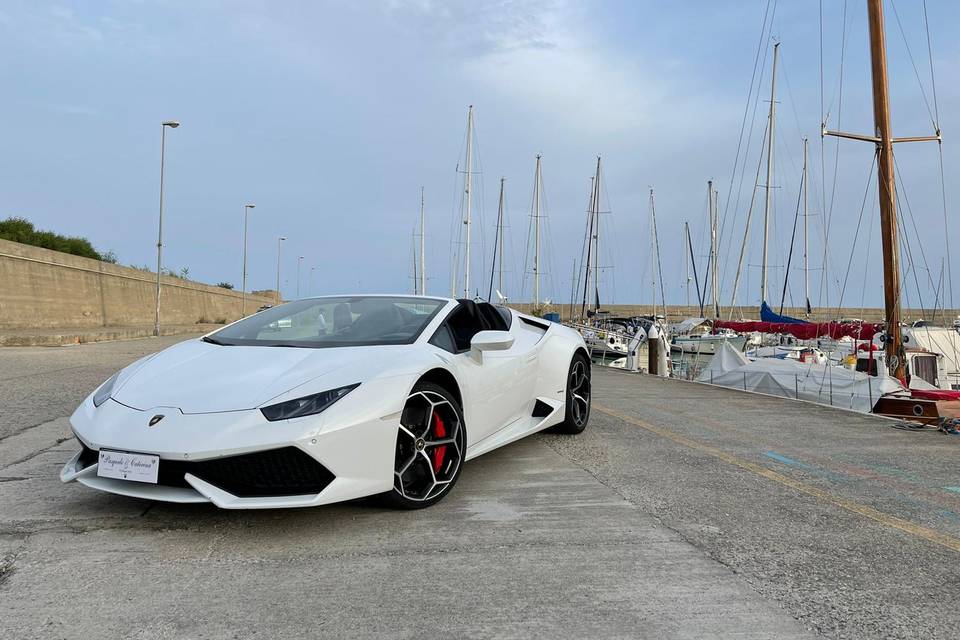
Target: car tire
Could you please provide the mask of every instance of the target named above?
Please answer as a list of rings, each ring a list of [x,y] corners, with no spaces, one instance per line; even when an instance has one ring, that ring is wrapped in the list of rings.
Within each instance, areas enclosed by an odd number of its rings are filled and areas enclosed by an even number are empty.
[[[554,427],[550,430],[557,433],[576,435],[583,432],[589,421],[591,406],[591,362],[583,353],[577,351],[573,357],[568,370],[565,400],[565,420]]]
[[[394,489],[381,495],[382,501],[389,507],[401,509],[419,509],[433,505],[449,494],[460,475],[466,452],[466,434],[461,407],[454,396],[445,388],[429,382],[418,382],[408,397],[401,415],[397,438],[394,472]]]

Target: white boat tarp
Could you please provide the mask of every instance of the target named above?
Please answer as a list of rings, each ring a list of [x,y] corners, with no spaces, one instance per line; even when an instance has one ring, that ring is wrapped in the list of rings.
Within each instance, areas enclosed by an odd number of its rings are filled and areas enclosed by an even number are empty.
[[[751,361],[725,342],[698,378],[701,382],[784,397],[811,401],[823,404],[865,412],[869,412],[880,396],[892,392],[904,390],[898,381],[888,376],[874,376],[840,367],[775,358],[762,358]]]
[[[707,320],[703,318],[688,318],[679,323],[673,324],[667,326],[667,332],[672,335],[683,334],[688,333],[698,326],[703,325]]]

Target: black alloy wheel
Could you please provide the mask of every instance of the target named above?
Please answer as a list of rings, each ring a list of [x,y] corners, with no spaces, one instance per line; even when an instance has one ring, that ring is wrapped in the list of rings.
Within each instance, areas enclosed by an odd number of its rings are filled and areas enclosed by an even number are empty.
[[[388,503],[398,508],[415,509],[432,505],[449,493],[459,477],[466,449],[466,441],[461,409],[453,396],[444,388],[431,383],[423,382],[417,384],[408,397],[401,415],[396,447],[393,490],[384,495]]]
[[[552,429],[555,433],[580,434],[586,427],[589,420],[591,408],[591,367],[588,358],[578,351],[572,358],[567,377],[565,420]]]

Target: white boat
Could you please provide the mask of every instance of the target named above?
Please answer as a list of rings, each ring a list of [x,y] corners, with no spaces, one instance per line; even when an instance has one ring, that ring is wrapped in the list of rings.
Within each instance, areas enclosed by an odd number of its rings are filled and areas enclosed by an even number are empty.
[[[701,373],[697,381],[738,389],[803,400],[865,412],[869,413],[881,396],[905,391],[896,379],[887,376],[884,366],[879,367],[881,375],[877,376],[832,365],[773,358],[760,358],[753,360],[729,347],[722,347],[719,353]]]
[[[820,364],[825,364],[830,361],[824,352],[818,348],[799,344],[793,345],[783,345],[761,346],[746,350],[745,355],[749,358],[753,359],[762,358],[774,358],[798,361],[799,362],[814,362]]]
[[[747,336],[728,330],[720,330],[716,333],[712,333],[681,335],[674,336],[670,342],[671,351],[694,354],[712,355],[716,353],[720,346],[725,343],[729,344],[737,350],[742,351],[747,340]]]
[[[946,327],[925,326],[903,327],[901,331],[904,344],[908,347],[937,353],[941,355],[943,360],[942,364],[943,370],[939,377],[942,378],[937,386],[944,389],[960,389],[960,337],[955,329]],[[879,347],[883,347],[876,338],[873,343]]]
[[[588,347],[592,351],[607,351],[626,354],[628,350],[629,337],[616,332],[600,328],[581,327],[580,330]]]

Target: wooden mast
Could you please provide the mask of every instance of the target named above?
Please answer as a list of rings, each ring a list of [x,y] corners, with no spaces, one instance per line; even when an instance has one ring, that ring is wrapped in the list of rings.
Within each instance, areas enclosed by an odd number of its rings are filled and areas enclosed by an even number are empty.
[[[894,138],[891,129],[888,79],[883,8],[883,0],[867,0],[869,29],[875,130],[875,136],[826,130],[825,125],[821,135],[871,142],[876,145],[878,173],[878,184],[884,269],[885,327],[887,364],[890,374],[904,381],[906,373],[900,325],[901,311],[900,306],[899,253],[895,182],[893,144],[903,142],[941,141],[939,130],[934,136],[915,136]]]
[[[900,325],[901,312],[900,305],[899,254],[893,147],[890,120],[890,110],[883,10],[882,0],[868,0],[868,8],[875,128],[879,140],[877,144],[878,162],[878,180],[884,274],[887,364],[891,375],[905,381],[905,366]]]

